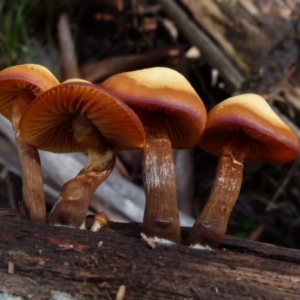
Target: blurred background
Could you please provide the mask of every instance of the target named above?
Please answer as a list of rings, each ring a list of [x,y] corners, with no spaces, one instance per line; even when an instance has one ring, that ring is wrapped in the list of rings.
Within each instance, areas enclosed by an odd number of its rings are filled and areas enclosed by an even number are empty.
[[[189,80],[206,105],[208,111],[216,104],[232,95],[247,92],[253,92],[261,94],[299,137],[299,121],[300,98],[298,63],[299,58],[300,8],[297,0],[281,1],[233,1],[229,6],[227,1],[199,0],[62,0],[58,1],[44,0],[0,0],[0,69],[18,64],[35,63],[45,66],[61,81],[70,78],[78,77],[97,83],[116,73],[157,66],[166,66],[177,70]],[[240,237],[295,248],[300,248],[300,215],[299,158],[288,164],[265,164],[257,163],[245,164],[243,183],[239,199],[231,216],[227,233]],[[91,204],[90,213],[105,210],[111,220],[125,222],[142,220],[144,201],[141,178],[139,150],[119,153],[115,171],[97,191]],[[177,175],[177,191],[182,225],[190,226],[205,203],[212,184],[218,158],[197,147],[186,151],[174,151],[174,158]],[[10,125],[2,117],[0,124],[0,207],[22,208],[22,180]],[[76,175],[85,162],[84,154],[62,155],[41,153],[48,207],[49,212],[64,182]]]

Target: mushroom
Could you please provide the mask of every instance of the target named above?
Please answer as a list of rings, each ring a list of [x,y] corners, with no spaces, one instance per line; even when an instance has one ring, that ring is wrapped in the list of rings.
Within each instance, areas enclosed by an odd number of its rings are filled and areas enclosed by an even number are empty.
[[[23,199],[30,219],[36,221],[44,222],[46,218],[46,208],[44,195],[42,174],[38,152],[36,148],[26,143],[20,134],[19,125],[20,118],[27,107],[37,96],[46,90],[60,83],[50,71],[42,66],[33,64],[26,64],[7,68],[0,72],[0,112],[8,119],[12,122],[22,173],[22,179]]]
[[[228,221],[232,210],[237,200],[242,183],[243,167],[243,162],[269,162],[282,163],[292,161],[298,154],[298,141],[294,133],[275,113],[264,99],[258,95],[254,94],[245,94],[230,98],[216,105],[208,114],[206,127],[200,141],[200,147],[207,151],[219,156],[219,159],[214,182],[207,202],[194,224],[188,236],[187,241],[189,245],[194,245],[198,244],[216,249],[219,245],[224,237]]]
[[[73,79],[61,84],[43,93],[32,102],[21,119],[20,126],[22,134],[27,142],[32,144],[40,149],[60,153],[84,151],[88,153],[87,163],[75,178],[64,184],[57,201],[49,215],[48,222],[52,224],[65,225],[80,227],[84,222],[91,196],[99,185],[110,175],[115,163],[115,151],[138,148],[144,146],[145,136],[141,122],[133,111],[122,102],[101,88],[86,81]]]
[[[175,176],[172,148],[179,149],[186,149],[194,147],[198,142],[205,126],[206,118],[206,110],[200,98],[184,76],[172,69],[159,67],[117,74],[104,81],[100,86],[118,97],[135,110],[143,124],[146,134],[146,143],[142,150],[142,162],[143,182],[146,198],[146,203],[143,221],[143,232],[150,238],[156,237],[169,240],[176,243],[180,243],[180,224],[176,197]]]
[[[92,226],[90,230],[94,232],[98,232],[102,227],[107,225],[108,223],[108,219],[106,214],[104,213],[106,212],[98,212],[94,217],[94,221]]]

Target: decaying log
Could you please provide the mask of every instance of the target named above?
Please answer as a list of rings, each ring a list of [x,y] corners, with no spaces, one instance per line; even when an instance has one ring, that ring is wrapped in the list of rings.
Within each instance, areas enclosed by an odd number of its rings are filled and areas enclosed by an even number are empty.
[[[184,33],[184,36],[189,40],[191,44],[199,48],[206,61],[219,70],[222,75],[224,80],[232,87],[235,89],[239,89],[244,81],[244,77],[240,71],[236,68],[223,52],[219,50],[217,46],[206,33],[199,28],[179,6],[175,1],[163,0],[157,0],[157,2],[161,4],[163,8],[170,16],[174,21],[179,30]]]
[[[58,299],[58,294],[63,299],[115,299],[119,288],[125,292],[124,299],[255,299],[300,299],[300,255],[299,251],[256,242],[227,237],[221,246],[221,250],[215,251],[194,249],[181,245],[157,245],[154,249],[150,247],[140,238],[140,223],[111,223],[97,233],[86,230],[58,227],[31,222],[21,217],[14,211],[0,209],[0,250],[1,254],[0,267],[0,296],[18,296],[22,299]],[[185,238],[189,229],[183,227],[182,233]],[[91,227],[92,220],[87,218],[87,224]]]
[[[230,83],[234,90],[249,91],[254,91],[258,93],[268,93],[270,89],[286,78],[298,62],[299,53],[298,30],[298,25],[300,17],[300,2],[296,0],[284,1],[278,1],[268,0],[264,1],[254,0],[239,0],[235,1],[223,0],[180,0],[195,20],[188,23],[194,23],[195,31],[206,36],[202,46],[203,49],[208,48],[203,54],[204,58],[214,67],[219,70],[224,80]],[[177,14],[167,5],[165,0],[157,0],[163,4],[163,9],[170,14],[171,18],[176,19],[176,25],[180,25],[183,32],[191,25],[186,22],[182,22],[184,17],[180,16],[186,12],[178,6],[176,10]],[[234,65],[227,64],[227,70],[223,68],[224,60],[215,60],[223,56],[226,60],[230,60]],[[200,40],[196,33],[190,40],[191,43],[198,46]],[[212,58],[206,59],[207,55],[212,55]],[[234,74],[241,74],[235,77]]]

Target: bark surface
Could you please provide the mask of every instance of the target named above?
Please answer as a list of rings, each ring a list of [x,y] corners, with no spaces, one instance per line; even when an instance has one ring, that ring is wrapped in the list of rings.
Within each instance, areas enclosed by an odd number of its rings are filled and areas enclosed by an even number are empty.
[[[126,286],[124,299],[282,299],[300,299],[300,251],[234,238],[226,237],[218,251],[199,250],[179,245],[175,246],[157,245],[155,249],[150,248],[140,237],[141,224],[133,223],[126,224],[112,223],[97,233],[86,230],[58,227],[28,221],[12,210],[0,210],[0,250],[1,254],[0,265],[0,296],[9,295],[18,296],[22,299],[56,299],[60,296],[64,299],[115,299],[120,286]],[[183,239],[187,237],[188,229],[182,228]],[[87,218],[87,226],[91,225],[92,219]]]

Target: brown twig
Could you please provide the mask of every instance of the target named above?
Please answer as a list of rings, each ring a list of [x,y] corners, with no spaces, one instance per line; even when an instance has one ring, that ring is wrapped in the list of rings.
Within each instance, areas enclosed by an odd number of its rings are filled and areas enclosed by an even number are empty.
[[[115,74],[123,72],[156,66],[159,64],[164,63],[169,59],[173,58],[179,55],[179,50],[175,49],[167,50],[157,50],[142,54],[129,55],[112,57],[106,58],[100,61],[83,65],[80,69],[83,79],[93,82],[99,82]]]
[[[76,53],[74,43],[72,36],[69,22],[68,15],[67,13],[62,13],[60,16],[58,23],[58,34],[62,59],[62,65],[64,70],[65,78],[66,79],[75,78],[79,78],[80,76],[79,70],[78,70]]]
[[[121,285],[118,290],[117,295],[116,293],[116,298],[114,299],[119,300],[123,300],[125,295],[126,290],[126,286],[125,285]]]
[[[142,239],[150,248],[154,250],[156,247],[155,243],[148,237],[147,236],[147,235],[142,232],[140,234]]]

